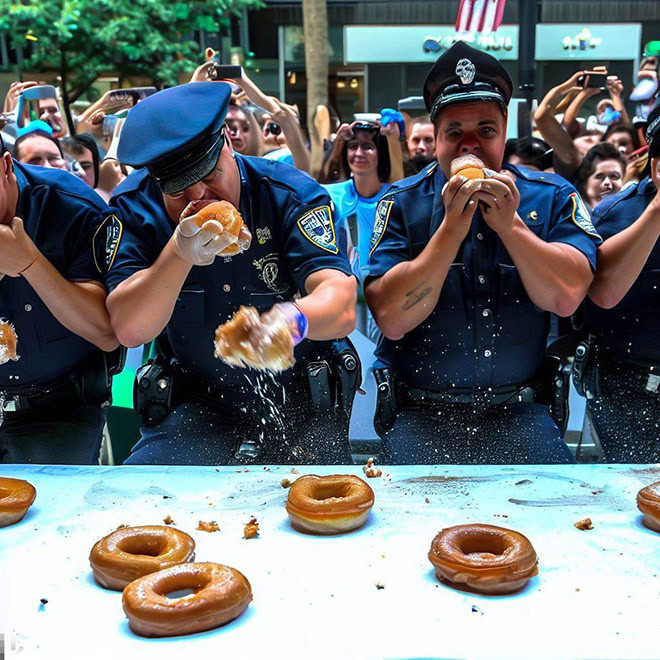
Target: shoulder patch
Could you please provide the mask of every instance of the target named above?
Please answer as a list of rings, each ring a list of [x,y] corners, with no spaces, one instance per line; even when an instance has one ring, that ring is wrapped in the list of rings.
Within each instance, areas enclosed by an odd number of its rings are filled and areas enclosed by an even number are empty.
[[[113,213],[105,218],[96,232],[93,238],[93,249],[95,265],[99,273],[104,274],[108,272],[112,266],[115,259],[123,231],[123,225]]]
[[[370,253],[371,255],[378,245],[386,229],[389,217],[394,201],[389,199],[384,199],[379,202],[376,211],[374,225],[370,243]]]
[[[572,221],[586,233],[597,238],[601,238],[591,221],[591,215],[583,200],[577,193],[573,192],[570,196],[572,204],[572,208],[571,217]]]
[[[297,225],[303,235],[312,243],[318,247],[333,254],[338,254],[338,248],[336,242],[336,238],[331,209],[329,206],[320,206],[306,213],[297,221]]]

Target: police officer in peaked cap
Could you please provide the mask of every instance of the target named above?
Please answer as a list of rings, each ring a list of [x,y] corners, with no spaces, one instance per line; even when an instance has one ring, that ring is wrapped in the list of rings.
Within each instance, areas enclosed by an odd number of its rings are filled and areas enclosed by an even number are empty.
[[[585,308],[587,339],[578,349],[574,363],[579,389],[587,398],[587,409],[607,461],[618,463],[654,463],[660,461],[660,195],[660,103],[649,116],[646,135],[649,148],[647,174],[643,179],[601,202],[594,210],[593,221],[604,242],[598,249],[598,269]]]
[[[365,287],[366,299],[384,336],[377,349],[379,397],[375,422],[394,463],[565,463],[573,460],[557,424],[549,413],[550,394],[544,366],[550,311],[567,317],[579,306],[593,278],[599,237],[591,223],[589,213],[574,187],[558,176],[511,165],[501,168],[506,139],[507,106],[512,94],[512,80],[498,60],[459,41],[440,56],[424,82],[424,100],[435,130],[437,161],[417,175],[394,184],[379,202],[371,244],[369,275]],[[451,161],[467,154],[479,158],[485,166],[485,179],[451,176]]]
[[[347,260],[337,249],[330,198],[310,176],[279,162],[242,156],[234,152],[224,122],[230,99],[230,86],[221,82],[197,82],[162,91],[139,103],[128,115],[120,140],[118,160],[138,169],[117,188],[113,200],[125,227],[109,279],[108,309],[119,340],[130,347],[157,340],[158,356],[139,372],[135,400],[143,417],[142,436],[126,462],[169,464],[224,464],[242,461],[297,463],[351,463],[347,421],[355,390],[359,384],[359,361],[343,338],[355,328],[356,283]],[[229,320],[241,305],[254,307],[261,313],[279,305],[299,330],[295,367],[277,376],[230,366],[213,357],[215,327]],[[239,209],[247,228],[242,238],[243,251],[236,254],[223,238],[179,220],[186,206],[226,200]]]
[[[105,273],[114,256],[121,224],[102,199],[86,184],[66,171],[21,164],[13,159],[0,138],[0,338],[11,342],[0,342],[0,463],[98,464],[107,407],[111,398],[111,371],[122,366],[122,352],[112,329],[106,306]]]

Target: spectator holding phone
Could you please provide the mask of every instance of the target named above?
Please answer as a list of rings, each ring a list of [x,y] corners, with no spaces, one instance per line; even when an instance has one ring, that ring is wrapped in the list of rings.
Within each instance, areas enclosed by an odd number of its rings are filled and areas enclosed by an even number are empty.
[[[660,461],[660,316],[660,180],[660,105],[650,114],[646,138],[649,144],[649,165],[641,182],[629,186],[618,194],[607,197],[594,211],[593,221],[604,241],[598,249],[598,269],[589,290],[585,327],[590,336],[585,349],[588,358],[581,371],[585,375],[575,383],[587,399],[587,411],[599,438],[606,460],[617,463],[656,463]]]
[[[380,333],[367,309],[361,284],[368,273],[368,258],[377,205],[381,195],[387,190],[391,169],[387,138],[381,134],[379,125],[374,122],[355,121],[351,124],[341,124],[336,137],[344,147],[341,156],[345,170],[350,171],[351,177],[346,181],[324,185],[335,205],[336,227],[339,246],[346,251],[353,272],[360,283],[358,297],[358,330],[376,342]]]

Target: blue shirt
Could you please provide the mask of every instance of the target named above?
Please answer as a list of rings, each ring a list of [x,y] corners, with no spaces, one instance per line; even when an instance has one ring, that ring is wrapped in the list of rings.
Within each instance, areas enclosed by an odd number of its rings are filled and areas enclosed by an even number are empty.
[[[656,242],[636,281],[620,302],[611,309],[602,309],[587,299],[585,306],[587,330],[598,338],[598,343],[612,355],[622,360],[633,360],[658,364],[660,360],[660,240]],[[604,240],[630,227],[641,215],[656,194],[656,189],[650,176],[616,194],[606,197],[594,210],[594,224]]]
[[[353,272],[361,283],[368,274],[368,256],[371,237],[373,232],[375,213],[378,201],[389,185],[384,183],[376,195],[369,198],[361,197],[356,190],[353,178],[342,182],[323,186],[329,193],[335,206],[336,227],[339,245],[347,251]]]
[[[106,268],[106,246],[108,263],[114,254],[112,237],[117,227],[114,219],[104,201],[86,184],[66,171],[22,164],[13,161],[19,192],[16,216],[23,219],[25,230],[45,257],[64,278],[70,281],[92,281],[103,282]],[[0,367],[0,389],[18,390],[47,383],[71,371],[86,358],[99,349],[60,324],[25,279],[6,276],[0,280],[0,317],[8,320],[14,325],[18,338],[17,353],[21,356],[18,361],[11,361]]]
[[[437,391],[459,388],[492,387],[526,382],[534,376],[542,365],[549,325],[549,314],[534,305],[528,296],[516,267],[497,234],[487,225],[478,209],[468,232],[447,275],[436,307],[424,321],[397,342],[382,338],[375,353],[379,361],[394,368],[409,385]],[[396,183],[380,200],[371,245],[369,277],[379,277],[400,262],[411,260],[418,256],[443,221],[445,211],[440,193],[447,179],[435,162],[415,176]],[[533,233],[543,241],[567,243],[584,254],[595,270],[597,243],[601,240],[590,222],[589,213],[574,187],[557,175],[508,166],[514,174],[521,199],[518,214]]]
[[[293,156],[288,148],[279,148],[265,154],[263,158],[270,160],[275,160],[289,165],[294,166]]]
[[[241,187],[239,210],[253,237],[250,248],[244,253],[229,257],[217,257],[211,265],[192,268],[180,292],[171,318],[166,327],[166,333],[175,355],[185,369],[210,382],[226,384],[244,384],[245,369],[234,369],[213,356],[214,333],[217,326],[229,320],[242,304],[252,306],[263,312],[279,302],[292,300],[297,293],[305,294],[305,280],[313,273],[322,269],[334,269],[351,275],[347,258],[337,249],[329,196],[312,178],[296,169],[278,162],[236,155]],[[113,200],[124,223],[124,232],[113,267],[108,274],[108,285],[111,290],[135,273],[151,266],[171,237],[176,225],[167,215],[160,190],[142,168],[130,175],[116,190]],[[295,348],[295,358],[301,362],[315,350],[314,342],[305,340]],[[289,377],[288,372],[284,372],[283,381]]]

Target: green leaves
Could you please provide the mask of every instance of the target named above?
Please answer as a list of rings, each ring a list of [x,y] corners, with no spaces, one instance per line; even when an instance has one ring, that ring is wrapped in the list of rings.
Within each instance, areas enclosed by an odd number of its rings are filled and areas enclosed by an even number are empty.
[[[190,0],[186,2],[167,0],[25,0],[21,3],[0,0],[0,28],[10,35],[13,47],[35,43],[32,56],[25,64],[25,69],[38,70],[60,69],[63,54],[68,68],[68,89],[73,90],[86,86],[90,80],[108,72],[116,72],[123,78],[145,76],[161,86],[177,84],[179,71],[192,70],[201,62],[200,46],[190,38],[195,30],[215,32],[228,24],[230,14],[240,13],[242,9],[263,6],[261,0]],[[35,40],[26,42],[26,35]]]

